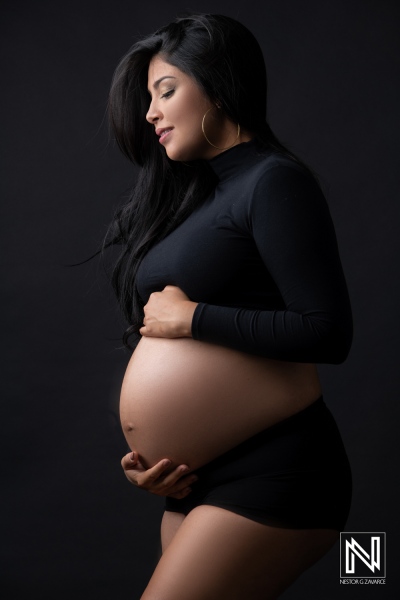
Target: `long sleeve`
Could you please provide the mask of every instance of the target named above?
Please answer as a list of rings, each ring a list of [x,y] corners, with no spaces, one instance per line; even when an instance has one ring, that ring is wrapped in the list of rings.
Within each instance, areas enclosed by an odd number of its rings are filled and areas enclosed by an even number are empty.
[[[337,364],[344,361],[350,349],[352,338],[352,316],[347,288],[340,260],[334,228],[326,201],[317,184],[310,175],[299,167],[279,165],[271,167],[259,178],[245,216],[245,228],[253,238],[261,258],[280,292],[285,308],[274,310],[253,309],[214,305],[200,302],[195,310],[192,326],[192,338],[218,344],[242,351],[275,359],[302,362],[330,363]]]

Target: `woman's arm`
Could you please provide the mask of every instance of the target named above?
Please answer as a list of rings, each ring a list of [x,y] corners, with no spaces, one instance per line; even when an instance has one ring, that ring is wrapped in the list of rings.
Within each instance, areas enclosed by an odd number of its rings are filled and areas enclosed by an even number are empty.
[[[307,173],[298,168],[283,166],[277,166],[267,171],[260,179],[242,224],[254,239],[258,252],[281,294],[286,309],[271,310],[238,308],[199,303],[194,312],[192,327],[192,338],[227,346],[242,351],[276,359],[299,362],[322,363],[340,363],[347,357],[352,339],[352,318],[349,297],[339,255],[334,228],[326,201],[315,180]]]
[[[344,361],[350,349],[352,338],[352,316],[349,298],[338,250],[335,232],[326,201],[314,179],[308,173],[293,167],[279,166],[268,170],[259,181],[241,225],[253,239],[266,268],[273,279],[281,295],[285,308],[272,310],[240,308],[191,302],[187,295],[177,287],[167,286],[163,291],[152,294],[145,308],[145,326],[139,331],[142,335],[161,337],[188,337],[225,346],[245,352],[280,360],[311,363],[339,363]]]

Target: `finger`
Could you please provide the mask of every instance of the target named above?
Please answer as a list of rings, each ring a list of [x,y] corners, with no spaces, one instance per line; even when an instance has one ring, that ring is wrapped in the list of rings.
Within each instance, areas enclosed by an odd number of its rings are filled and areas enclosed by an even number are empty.
[[[140,474],[140,477],[136,477],[136,484],[140,487],[147,487],[153,484],[165,471],[171,464],[171,461],[168,459],[164,459],[160,461],[156,465]]]
[[[138,455],[136,451],[133,451],[128,453],[123,457],[121,461],[121,465],[124,470],[134,468],[138,461]]]
[[[137,471],[133,471],[125,470],[124,473],[126,477],[131,484],[138,485],[137,482]]]
[[[175,493],[171,494],[168,494],[168,498],[169,497],[177,499],[182,499],[189,495],[192,491],[193,490],[189,487],[186,488],[180,492]]]
[[[157,337],[157,331],[154,330],[154,322],[152,325],[151,323],[147,325],[143,325],[139,330],[140,335],[151,337],[149,336]]]
[[[150,491],[156,494],[164,496],[168,496],[182,492],[187,488],[198,480],[198,477],[195,473],[188,473],[189,467],[182,469],[178,467],[171,473],[165,476],[161,476],[156,480],[152,484],[148,489]],[[182,473],[187,473],[184,477]]]
[[[189,489],[191,485],[198,481],[198,477],[193,474],[182,479],[178,481],[175,485],[169,486],[165,486],[162,490],[164,494],[170,496],[174,494],[180,494],[185,492],[185,490]]]
[[[142,336],[149,337],[154,337],[169,338],[174,337],[173,335],[169,335],[165,333],[165,328],[162,326],[156,323],[154,327],[154,324],[153,324],[149,326],[142,327],[139,331],[139,332]]]
[[[165,484],[165,481],[161,479],[154,481],[156,482],[147,481],[140,475],[138,476],[138,471],[125,471],[125,474],[129,482],[142,489],[159,496],[167,496],[177,498],[182,498],[189,494],[192,490],[189,486],[199,479],[196,475],[191,475],[181,480],[176,484],[172,486]]]
[[[189,485],[198,480],[197,474],[188,474],[190,470],[187,465],[183,465],[176,468],[172,473],[165,475],[158,470],[153,472],[152,468],[140,474],[135,474],[135,477],[130,478],[137,486],[158,495],[164,496],[172,494],[179,493]],[[183,477],[184,473],[189,475],[187,477]]]
[[[143,335],[141,332],[144,328],[145,330],[146,324],[146,317],[144,314],[142,325],[139,331],[139,333],[141,333]]]
[[[185,477],[185,475],[189,475],[190,471],[189,467],[186,465],[180,465],[170,473],[167,474],[163,480],[164,486],[171,488],[179,483],[179,489],[183,489],[182,488],[188,480],[188,477]],[[194,474],[190,476],[190,477],[194,477]]]

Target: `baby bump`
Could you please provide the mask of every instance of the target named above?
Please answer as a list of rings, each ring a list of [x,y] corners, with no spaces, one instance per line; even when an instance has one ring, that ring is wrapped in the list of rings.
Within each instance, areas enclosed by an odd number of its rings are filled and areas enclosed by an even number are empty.
[[[142,338],[130,361],[124,379],[121,392],[120,413],[123,430],[130,447],[138,451],[145,466],[150,466],[167,456],[175,464],[185,463],[195,469],[237,445],[263,429],[296,412],[320,396],[319,384],[312,365],[302,365],[269,360],[186,338],[169,340],[160,338]]]

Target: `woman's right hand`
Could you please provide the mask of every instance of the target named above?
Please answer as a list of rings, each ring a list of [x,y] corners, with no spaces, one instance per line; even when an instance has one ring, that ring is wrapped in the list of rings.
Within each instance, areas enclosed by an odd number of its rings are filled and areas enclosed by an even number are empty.
[[[151,468],[146,470],[139,460],[137,452],[133,451],[125,455],[120,462],[128,481],[140,488],[160,496],[167,496],[178,499],[184,498],[192,491],[189,486],[199,478],[193,473],[188,474],[190,470],[187,465],[180,465],[170,472],[167,471],[171,463],[168,459],[163,459]]]

